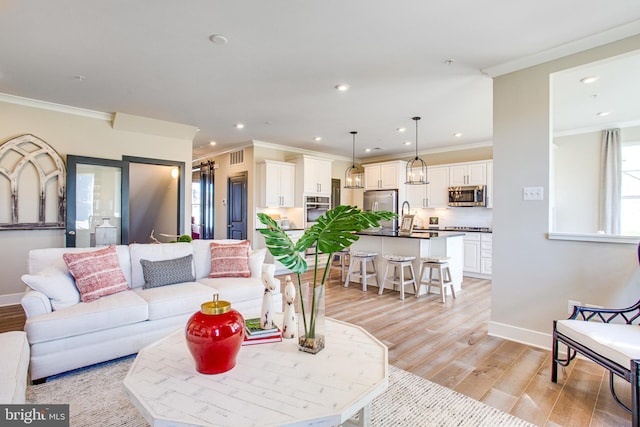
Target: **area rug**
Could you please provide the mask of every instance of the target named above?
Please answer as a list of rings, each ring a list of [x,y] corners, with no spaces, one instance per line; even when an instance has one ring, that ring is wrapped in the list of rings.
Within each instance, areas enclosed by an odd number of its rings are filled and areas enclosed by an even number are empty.
[[[447,388],[390,365],[389,385],[388,390],[372,402],[371,426],[379,427],[400,426],[405,427],[458,426],[462,427],[531,426],[531,424]],[[70,425],[79,427],[92,426],[100,427],[107,426],[149,426],[146,421],[129,401],[123,389],[122,382],[134,358],[128,357],[74,371],[51,378],[44,384],[27,386],[27,402],[37,404],[70,403]]]

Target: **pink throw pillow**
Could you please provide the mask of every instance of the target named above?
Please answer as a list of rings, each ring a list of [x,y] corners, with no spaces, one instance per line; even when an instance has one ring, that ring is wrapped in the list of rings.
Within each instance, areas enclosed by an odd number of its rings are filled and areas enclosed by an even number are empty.
[[[78,289],[80,293],[80,298],[82,302],[87,302],[92,301],[104,296],[127,290],[128,286],[126,279],[121,269],[116,252],[115,247],[112,245],[106,248],[90,252],[72,253],[67,253],[63,254],[63,258],[75,280]]]
[[[236,243],[221,243],[213,242],[210,244],[211,252],[211,263],[210,278],[229,277],[251,277],[251,271],[249,267],[249,256],[250,242],[247,240]]]

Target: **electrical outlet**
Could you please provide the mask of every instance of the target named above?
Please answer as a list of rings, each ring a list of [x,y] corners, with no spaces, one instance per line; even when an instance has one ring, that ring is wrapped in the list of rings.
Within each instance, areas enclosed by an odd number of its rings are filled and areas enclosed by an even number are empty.
[[[573,312],[574,306],[580,306],[581,304],[581,302],[574,300],[568,300],[568,304],[567,308],[568,314],[572,314]]]
[[[543,187],[524,187],[523,190],[523,200],[528,201],[539,201],[543,200]]]

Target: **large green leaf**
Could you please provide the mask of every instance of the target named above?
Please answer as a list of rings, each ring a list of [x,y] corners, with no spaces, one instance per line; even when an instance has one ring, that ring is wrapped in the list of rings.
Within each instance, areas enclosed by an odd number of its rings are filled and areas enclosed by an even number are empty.
[[[304,251],[316,244],[319,251],[326,254],[331,254],[347,248],[359,237],[353,233],[366,229],[379,226],[379,222],[393,219],[397,214],[387,211],[364,212],[353,206],[342,205],[330,210],[324,215],[317,219],[317,223],[307,230],[295,245],[288,236],[277,224],[272,218],[265,214],[258,214],[258,218],[267,228],[258,230],[265,238],[265,242],[268,249],[275,258],[292,271],[301,274],[307,270],[307,264],[304,258]]]

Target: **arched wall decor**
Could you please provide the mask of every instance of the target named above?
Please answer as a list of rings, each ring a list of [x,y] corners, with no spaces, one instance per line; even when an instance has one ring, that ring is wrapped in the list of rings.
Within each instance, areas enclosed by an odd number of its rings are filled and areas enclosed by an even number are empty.
[[[31,229],[56,229],[65,227],[66,199],[65,185],[66,181],[66,169],[63,161],[59,154],[46,142],[31,134],[26,134],[11,139],[0,145],[0,200],[5,199],[0,203],[10,207],[10,212],[0,212],[0,230]]]

